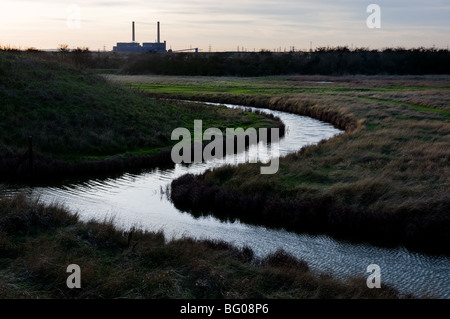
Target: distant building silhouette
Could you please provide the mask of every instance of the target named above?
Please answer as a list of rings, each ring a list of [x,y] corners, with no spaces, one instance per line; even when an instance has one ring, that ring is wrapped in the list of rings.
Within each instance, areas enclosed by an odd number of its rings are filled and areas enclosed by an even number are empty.
[[[135,24],[133,20],[132,25],[132,42],[118,42],[113,48],[113,52],[167,52],[166,47],[166,41],[160,43],[160,22],[157,22],[157,42],[151,43],[153,42],[147,42],[142,44],[135,42]]]

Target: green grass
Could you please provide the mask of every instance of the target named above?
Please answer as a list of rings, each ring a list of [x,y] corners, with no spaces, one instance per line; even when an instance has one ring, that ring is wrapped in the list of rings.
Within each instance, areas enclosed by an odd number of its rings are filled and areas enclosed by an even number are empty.
[[[184,127],[192,130],[196,119],[203,120],[204,127],[270,127],[277,122],[262,116],[239,110],[231,110],[223,106],[214,106],[180,102],[172,102],[151,98],[122,85],[114,84],[97,75],[62,64],[38,58],[31,54],[16,52],[0,52],[0,157],[3,161],[0,167],[5,169],[6,164],[12,157],[17,158],[15,166],[20,165],[20,158],[26,156],[29,135],[33,137],[33,153],[38,157],[70,163],[90,161],[101,161],[105,159],[127,155],[145,155],[154,154],[163,149],[169,149],[177,142],[171,140],[171,132],[178,127]]]
[[[381,92],[387,93],[391,92],[428,91],[435,89],[445,91],[450,89],[445,76],[436,76],[442,81],[433,81],[424,77],[400,77],[408,80],[399,83],[399,77],[365,76],[361,77],[355,76],[346,77],[344,82],[341,77],[307,76],[299,76],[243,77],[173,76],[131,75],[105,74],[105,77],[113,81],[116,80],[138,90],[149,91],[154,93],[196,95],[203,94],[234,94],[267,95],[276,96],[290,94],[315,93],[330,93]]]
[[[208,187],[218,187],[217,192],[227,192],[236,196],[262,196],[262,202],[277,199],[322,206],[326,204],[326,218],[330,218],[335,210],[352,211],[337,213],[346,216],[339,222],[335,219],[326,221],[321,229],[347,237],[354,233],[361,239],[367,235],[360,232],[362,222],[374,221],[367,231],[373,241],[386,236],[386,242],[401,242],[416,248],[440,253],[449,250],[444,243],[448,241],[450,177],[450,124],[449,120],[450,82],[446,76],[402,77],[363,76],[335,77],[310,77],[304,76],[253,78],[239,78],[199,77],[186,80],[182,77],[117,77],[113,79],[127,83],[140,83],[142,89],[157,96],[171,96],[170,91],[164,92],[164,83],[172,88],[180,86],[185,93],[174,94],[178,98],[187,98],[265,107],[306,115],[328,121],[348,132],[316,146],[309,147],[281,159],[279,173],[272,175],[260,175],[256,166],[251,164],[244,164],[234,168],[223,167],[210,171],[198,179],[200,183]],[[291,221],[300,216],[293,211],[282,218],[262,207],[260,213],[266,217],[253,220],[260,223],[266,218],[269,226],[274,224],[292,229],[308,229]],[[234,217],[246,220],[246,213],[243,209],[227,207]],[[392,229],[388,226],[387,235],[376,235],[382,231],[383,219],[392,220]],[[237,84],[247,86],[250,94],[232,93]],[[220,209],[220,203],[211,203],[204,206],[213,212]],[[318,84],[326,79],[333,84]],[[207,202],[213,200],[211,195],[203,199]],[[344,220],[348,220],[347,225],[339,224]],[[337,222],[338,226],[326,226]],[[158,83],[157,89],[153,88],[154,83]]]
[[[379,103],[388,103],[400,105],[405,105],[410,107],[417,111],[431,112],[440,113],[445,115],[450,116],[450,110],[436,108],[428,107],[422,105],[393,100],[386,100],[375,98],[364,98],[366,99],[375,101]]]

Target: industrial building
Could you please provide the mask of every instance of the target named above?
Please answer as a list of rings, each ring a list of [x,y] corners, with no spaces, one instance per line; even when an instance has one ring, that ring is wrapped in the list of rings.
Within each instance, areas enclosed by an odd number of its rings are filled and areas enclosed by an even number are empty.
[[[145,42],[141,44],[135,41],[135,23],[133,20],[132,25],[132,42],[118,42],[113,48],[113,52],[138,52],[136,53],[143,52],[167,52],[166,47],[166,41],[160,43],[160,21],[157,22],[157,42]]]

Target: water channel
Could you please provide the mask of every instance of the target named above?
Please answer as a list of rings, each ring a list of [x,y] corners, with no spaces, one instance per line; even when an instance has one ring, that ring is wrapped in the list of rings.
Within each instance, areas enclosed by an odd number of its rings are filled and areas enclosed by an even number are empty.
[[[286,135],[276,144],[272,144],[265,159],[258,150],[258,145],[251,146],[246,153],[228,156],[222,159],[188,165],[177,165],[172,169],[155,169],[136,174],[125,173],[118,177],[66,183],[56,186],[11,189],[10,192],[25,191],[35,196],[39,196],[42,202],[49,203],[55,202],[62,203],[72,211],[77,212],[82,220],[94,218],[100,220],[112,218],[119,227],[128,228],[134,226],[156,231],[163,230],[168,239],[186,236],[197,238],[222,239],[240,247],[245,245],[251,247],[257,256],[264,256],[280,248],[306,261],[312,269],[341,278],[354,275],[368,277],[367,266],[374,263],[381,267],[381,280],[405,292],[419,295],[427,293],[437,298],[450,298],[450,256],[431,256],[410,251],[402,247],[390,248],[382,248],[364,244],[356,244],[335,240],[325,235],[315,236],[300,234],[258,226],[250,225],[236,221],[223,222],[211,216],[196,218],[188,213],[176,209],[166,195],[166,188],[172,180],[186,173],[200,173],[209,168],[217,167],[226,164],[236,164],[244,162],[255,156],[266,163],[277,148],[280,156],[297,151],[304,146],[317,143],[324,139],[328,139],[343,132],[326,123],[307,117],[265,109],[257,109],[278,116],[286,125]],[[226,105],[230,107],[239,108],[242,106]]]

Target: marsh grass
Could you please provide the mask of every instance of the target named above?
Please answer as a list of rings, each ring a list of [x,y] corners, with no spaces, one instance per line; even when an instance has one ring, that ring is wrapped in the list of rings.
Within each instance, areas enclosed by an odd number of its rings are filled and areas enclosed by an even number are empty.
[[[28,177],[28,145],[29,137],[33,137],[33,176],[39,179],[51,176],[90,174],[97,172],[111,172],[162,164],[170,163],[170,148],[177,142],[171,140],[171,132],[178,127],[184,127],[192,131],[195,119],[202,119],[205,127],[233,128],[240,127],[265,127],[278,126],[280,121],[246,111],[229,109],[195,103],[156,100],[121,85],[114,84],[95,74],[28,54],[0,51],[0,97],[1,103],[0,126],[0,178],[4,181],[16,178]]]
[[[155,96],[168,96],[270,108],[313,117],[333,124],[347,133],[302,149],[281,159],[278,174],[262,176],[252,165],[241,164],[235,168],[223,167],[208,171],[200,176],[179,179],[172,184],[172,198],[179,207],[200,214],[211,212],[225,218],[239,219],[255,223],[301,231],[318,231],[356,240],[360,239],[382,244],[402,243],[413,249],[436,253],[449,253],[450,229],[449,173],[450,161],[450,118],[447,110],[450,97],[448,77],[442,76],[407,77],[355,76],[342,77],[306,76],[256,78],[199,78],[187,83],[200,89],[194,94],[188,90],[183,93],[164,92],[164,85],[177,86],[178,81],[187,82],[176,77],[141,77],[136,78],[142,89]],[[237,86],[234,81],[256,91],[251,94],[226,93],[229,87]],[[133,84],[133,77],[127,76],[124,81]],[[288,95],[284,90],[285,86],[290,89]],[[273,84],[271,91],[266,88]]]
[[[305,262],[297,259],[280,250],[261,258],[256,257],[249,247],[237,248],[226,242],[214,240],[196,240],[191,238],[169,239],[161,232],[151,232],[134,227],[127,229],[117,229],[111,219],[100,221],[92,220],[80,221],[77,216],[58,205],[43,206],[38,200],[20,194],[13,197],[1,196],[0,201],[0,289],[0,298],[19,299],[43,298],[58,299],[76,298],[99,299],[124,298],[138,299],[145,298],[185,298],[189,299],[218,298],[309,298],[313,299],[344,298],[385,298],[393,299],[418,297],[401,294],[393,288],[383,285],[382,289],[368,289],[364,278],[354,278],[344,281],[312,272]],[[67,289],[66,280],[69,275],[66,271],[68,264],[78,264],[81,269],[81,289]]]

